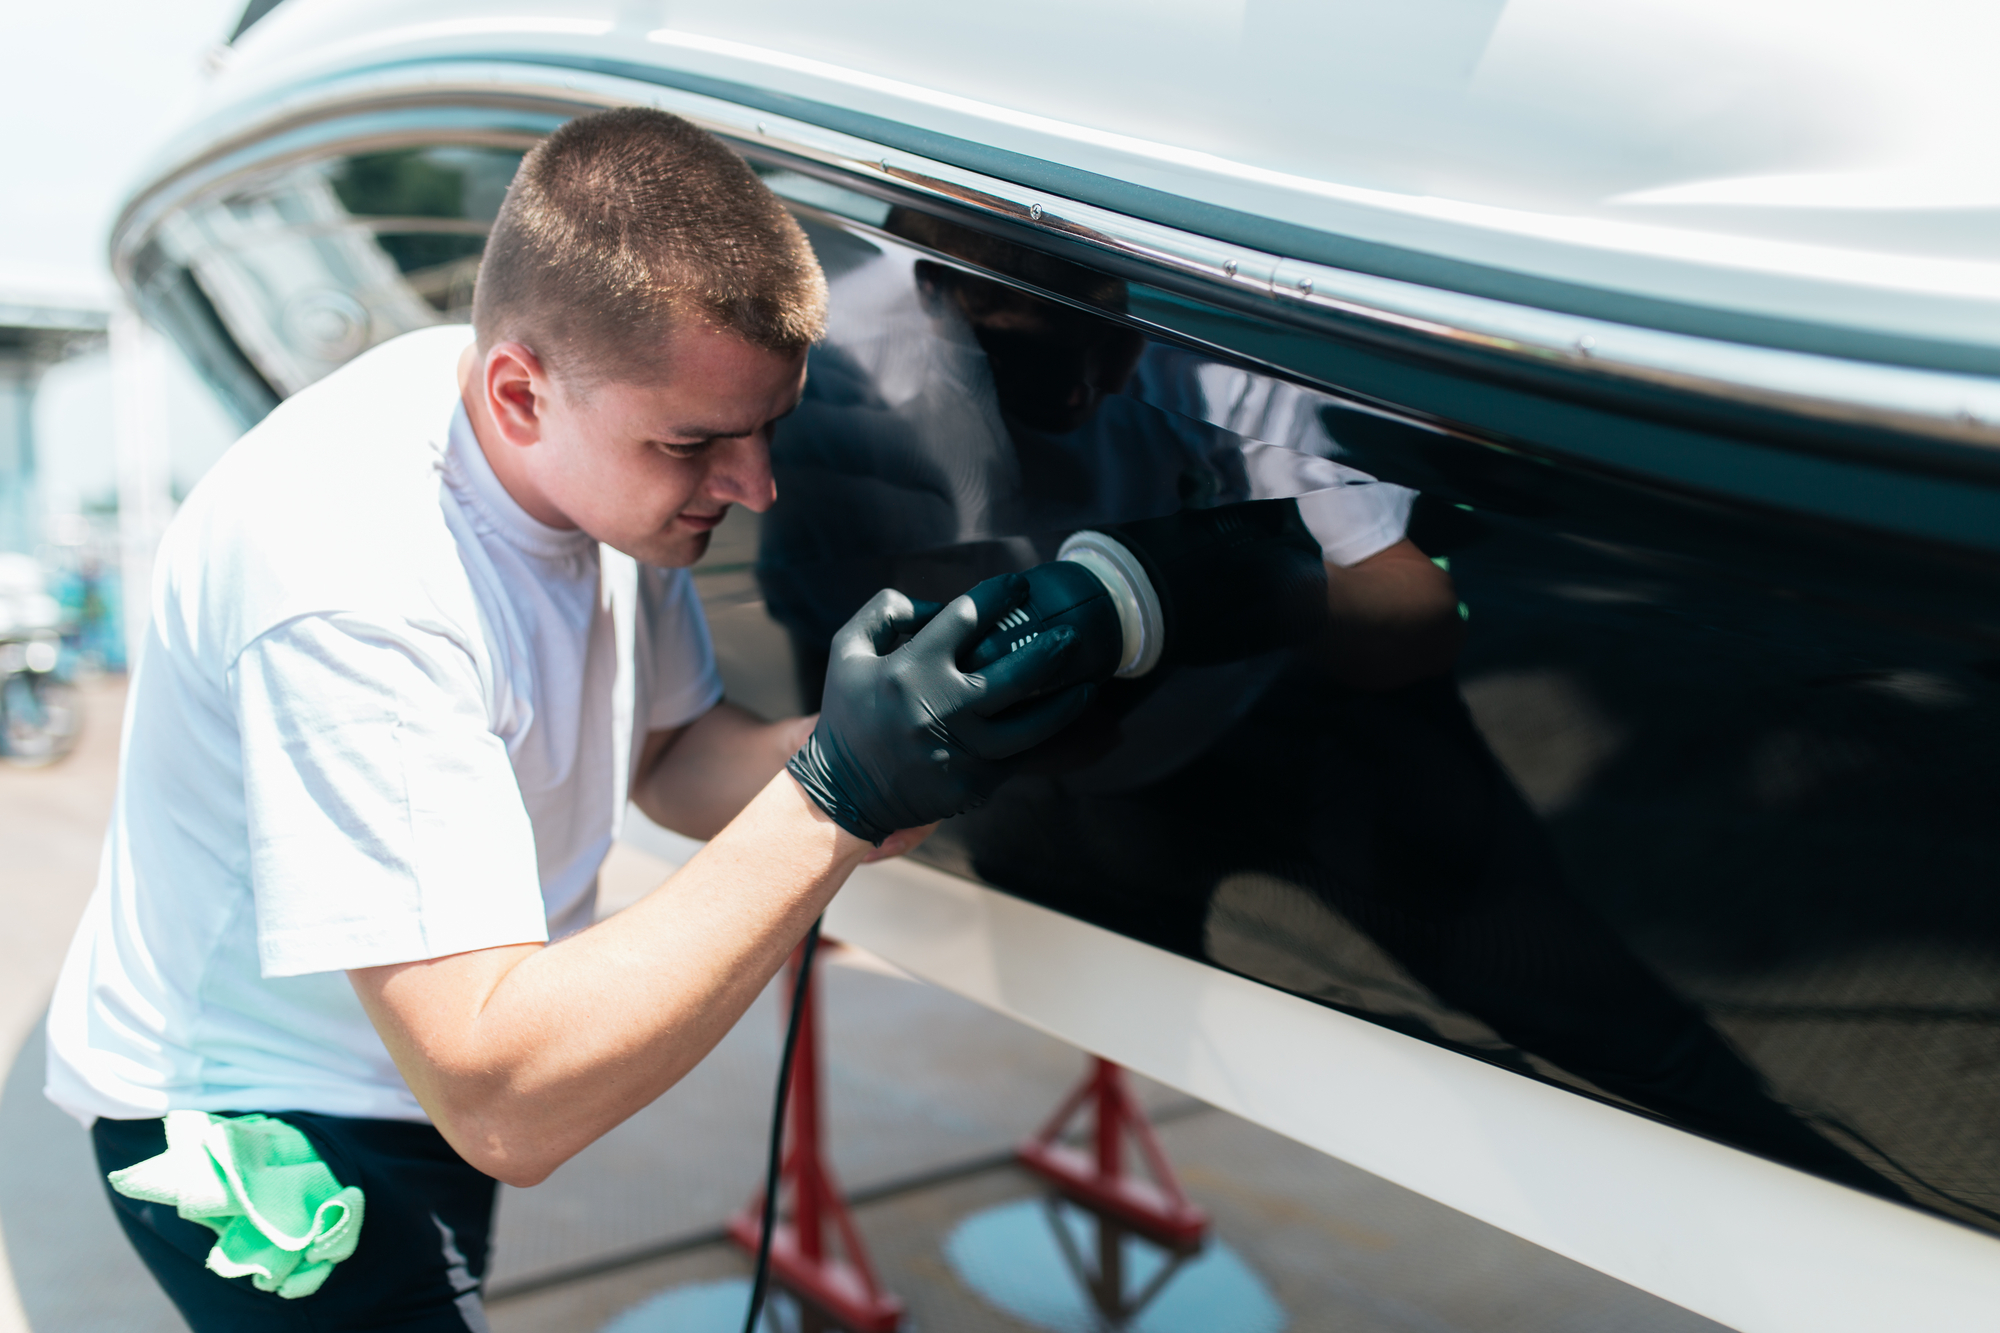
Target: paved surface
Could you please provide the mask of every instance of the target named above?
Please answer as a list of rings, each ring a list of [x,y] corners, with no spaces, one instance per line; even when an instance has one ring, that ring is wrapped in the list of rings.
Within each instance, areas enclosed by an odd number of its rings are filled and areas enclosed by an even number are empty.
[[[52,1108],[31,1123],[18,1120],[15,1107],[30,1080],[35,1102],[40,1102],[40,1044],[25,1053],[36,1072],[31,1080],[23,1078],[23,1044],[35,1030],[95,875],[99,849],[112,798],[124,695],[122,678],[105,678],[83,687],[84,724],[77,748],[65,761],[45,769],[23,770],[0,763],[0,906],[7,924],[0,932],[0,1051],[9,1069],[0,1125],[0,1235],[8,1262],[0,1264],[0,1333],[20,1333],[30,1327],[16,1292],[16,1272],[32,1278],[40,1259],[24,1265],[16,1256],[32,1246],[43,1229],[44,1207],[69,1205],[70,1190],[58,1186],[52,1199],[45,1184],[67,1180],[59,1144],[81,1132]],[[134,1258],[121,1253],[109,1264],[106,1281],[148,1280]],[[43,1322],[43,1329],[82,1327],[64,1322]],[[55,1150],[59,1160],[44,1161],[47,1150]]]
[[[1256,1272],[1288,1313],[1288,1329],[1375,1333],[1700,1333],[1718,1326],[1235,1118],[1149,1085],[1141,1094],[1163,1116],[1162,1136],[1192,1195],[1215,1216],[1217,1232]],[[941,1247],[954,1226],[982,1208],[1036,1194],[1035,1182],[1002,1161],[1082,1072],[1082,1057],[1048,1038],[849,953],[827,968],[828,1110],[834,1165],[848,1187],[874,1199],[857,1210],[862,1230],[888,1285],[906,1299],[920,1333],[1026,1329],[987,1306],[954,1273]],[[105,681],[88,692],[91,726],[77,755],[47,771],[0,770],[0,883],[11,927],[0,935],[0,1030],[8,1071],[0,1098],[1,1333],[171,1333],[184,1327],[123,1243],[98,1188],[83,1130],[41,1099],[40,1013],[93,876],[115,768],[119,685]],[[491,1302],[495,1333],[592,1329],[675,1284],[743,1276],[748,1264],[714,1237],[719,1221],[740,1204],[757,1178],[778,1042],[774,997],[766,996],[705,1064],[671,1093],[532,1190],[503,1192]],[[642,828],[606,869],[607,907],[631,900],[664,874],[674,843]]]
[[[1257,1271],[1287,1313],[1289,1333],[1709,1333],[1720,1327],[1219,1111],[1206,1109],[1162,1126],[1161,1136],[1191,1194],[1212,1214],[1217,1232]],[[1003,1167],[862,1206],[857,1221],[886,1285],[906,1301],[916,1333],[1023,1333],[1028,1327],[983,1305],[946,1262],[941,1245],[955,1223],[983,1208],[1040,1193],[1033,1178]],[[596,1328],[663,1289],[748,1274],[748,1260],[727,1244],[710,1244],[591,1279],[492,1302],[493,1333]]]

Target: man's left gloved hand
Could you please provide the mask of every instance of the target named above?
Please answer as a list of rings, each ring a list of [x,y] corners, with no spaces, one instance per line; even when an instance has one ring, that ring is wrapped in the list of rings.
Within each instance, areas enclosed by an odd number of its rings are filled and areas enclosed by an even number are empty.
[[[895,830],[923,826],[982,804],[1010,771],[1006,760],[1060,731],[1087,706],[1093,686],[1081,683],[1042,699],[1033,696],[1057,682],[1074,647],[1074,633],[1065,627],[1045,634],[972,674],[961,670],[958,659],[1028,595],[1027,581],[1017,574],[989,580],[940,609],[885,588],[857,613],[834,637],[820,717],[812,735],[787,766],[811,798],[842,828],[879,846]],[[900,636],[914,633],[907,643],[893,647]]]

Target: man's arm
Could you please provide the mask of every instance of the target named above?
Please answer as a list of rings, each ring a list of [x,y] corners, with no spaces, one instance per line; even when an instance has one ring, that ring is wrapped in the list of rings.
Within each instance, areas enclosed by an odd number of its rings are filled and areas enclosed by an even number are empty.
[[[629,792],[633,803],[655,823],[691,838],[711,839],[752,800],[810,736],[816,717],[795,717],[768,724],[725,700],[685,727],[648,733]]]
[[[634,804],[655,823],[691,838],[707,840],[723,829],[776,774],[812,733],[817,714],[764,723],[745,710],[723,701],[685,727],[648,733],[629,793]],[[864,860],[872,862],[903,854],[921,843],[936,825],[894,832],[880,847],[870,847]]]
[[[349,972],[351,982],[399,1068],[438,1129],[468,1163],[506,1183],[528,1186],[663,1093],[704,1057],[739,1018],[849,874],[874,848],[830,821],[789,775],[779,774],[691,861],[653,893],[610,919],[554,945],[523,944]]]
[[[1341,683],[1368,690],[1390,689],[1445,672],[1456,658],[1465,634],[1452,579],[1407,538],[1347,568],[1327,564],[1332,672]]]
[[[781,772],[675,876],[628,909],[555,945],[521,944],[349,971],[350,982],[413,1092],[438,1129],[468,1163],[505,1182],[528,1186],[656,1098],[703,1058],[742,1013],[870,848],[871,830],[924,825],[981,803],[1006,775],[1005,762],[1069,724],[1089,703],[1087,685],[1037,698],[1072,656],[1074,634],[1060,628],[968,677],[955,666],[960,651],[989,631],[1028,595],[1026,580],[1009,576],[985,582],[944,608],[922,611],[899,593],[882,591],[835,635],[824,710],[797,761],[805,782]]]

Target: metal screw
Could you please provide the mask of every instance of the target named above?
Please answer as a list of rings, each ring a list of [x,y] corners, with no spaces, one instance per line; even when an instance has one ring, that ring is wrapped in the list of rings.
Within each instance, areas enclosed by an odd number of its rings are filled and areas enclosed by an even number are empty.
[[[1576,339],[1574,345],[1574,353],[1579,357],[1589,357],[1593,355],[1596,345],[1594,338],[1588,335],[1583,335]]]
[[[1297,284],[1299,292],[1303,295],[1310,295],[1313,290],[1313,279],[1310,277],[1303,277],[1299,279]]]
[[[1030,205],[1028,212],[1031,219],[1039,221],[1042,216],[1043,212],[1042,206],[1038,203]]]
[[[1238,269],[1238,262],[1233,258],[1224,260],[1223,269],[1226,276],[1233,278],[1237,275]]]
[[[758,134],[763,135],[769,134],[767,127],[764,122],[758,121],[755,127]]]

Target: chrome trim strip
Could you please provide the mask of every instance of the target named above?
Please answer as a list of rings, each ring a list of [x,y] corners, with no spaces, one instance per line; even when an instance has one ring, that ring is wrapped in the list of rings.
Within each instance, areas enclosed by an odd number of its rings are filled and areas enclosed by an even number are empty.
[[[1951,444],[2000,447],[2000,378],[1910,368],[1713,340],[1565,314],[1305,262],[1170,228],[900,151],[805,122],[641,80],[523,62],[471,61],[369,70],[275,98],[246,124],[239,106],[229,131],[197,132],[174,168],[133,198],[113,231],[113,270],[129,289],[132,259],[165,213],[275,159],[258,160],[257,146],[272,136],[348,116],[454,108],[567,115],[613,105],[652,104],[673,111],[727,138],[772,150],[882,188],[945,201],[1105,251],[1240,302],[1247,297],[1279,318],[1321,320],[1421,336],[1448,346],[1579,372],[1612,383],[1640,384],[1836,424],[1880,428]],[[375,138],[436,141],[438,136],[383,133]]]

